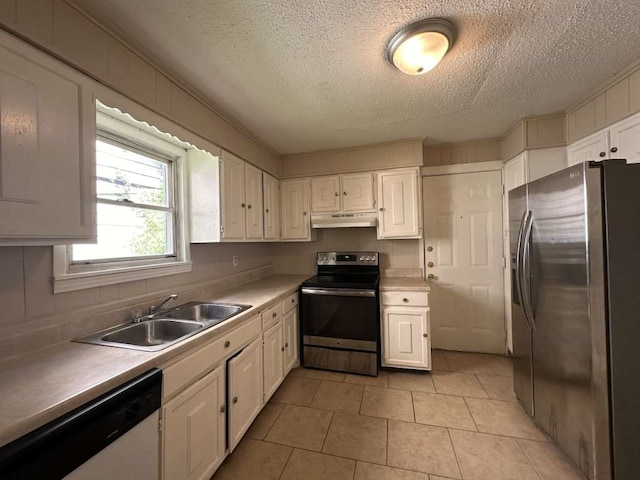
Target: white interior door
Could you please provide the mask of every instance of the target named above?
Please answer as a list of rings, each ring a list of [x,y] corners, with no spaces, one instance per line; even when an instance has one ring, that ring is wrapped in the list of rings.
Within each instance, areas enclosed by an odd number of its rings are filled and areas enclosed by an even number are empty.
[[[432,347],[453,350],[498,353],[505,353],[504,293],[503,286],[502,200],[501,171],[486,172],[425,177],[423,183],[426,273],[434,276],[430,281],[431,291]]]

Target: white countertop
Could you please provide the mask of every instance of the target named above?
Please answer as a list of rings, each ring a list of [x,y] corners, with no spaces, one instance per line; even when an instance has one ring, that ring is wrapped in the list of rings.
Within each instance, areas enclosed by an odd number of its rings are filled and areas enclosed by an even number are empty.
[[[419,291],[428,292],[430,291],[430,287],[428,283],[425,279],[418,277],[381,277],[380,282],[380,291]]]
[[[159,367],[171,360],[188,352],[252,318],[277,298],[293,292],[309,276],[303,275],[275,275],[219,294],[214,297],[200,300],[249,304],[254,306],[230,320],[207,330],[159,352],[146,352],[127,349],[78,343],[70,341],[58,344],[25,356],[14,358],[0,364],[0,446],[5,444],[61,416],[153,367]]]

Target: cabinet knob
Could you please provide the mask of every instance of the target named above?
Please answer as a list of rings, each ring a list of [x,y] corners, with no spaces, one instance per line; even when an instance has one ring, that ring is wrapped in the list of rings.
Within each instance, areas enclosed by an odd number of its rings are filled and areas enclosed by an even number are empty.
[[[285,343],[285,348],[288,348],[288,343],[289,342]]]
[[[291,303],[295,303],[295,299],[291,299]]]
[[[343,195],[345,195],[346,197],[347,193],[346,190],[345,192],[344,190]]]
[[[303,216],[306,216],[307,214],[307,212],[305,211],[303,211]]]
[[[424,338],[428,338],[428,334],[426,333],[424,333],[423,336]]]
[[[273,312],[272,315],[273,318],[277,317],[277,312]]]
[[[428,252],[432,252],[433,251],[433,247],[432,246],[428,246],[427,249]]]
[[[433,268],[434,266],[434,262],[428,262],[427,265],[429,268]]]
[[[618,150],[618,148],[616,147],[612,147],[610,150],[611,153],[616,153]]]
[[[339,196],[340,195],[339,192],[335,192],[335,196]]]
[[[427,277],[427,279],[432,280],[436,277],[432,274],[428,274]]]
[[[282,353],[285,349],[283,346],[281,349]]]
[[[606,152],[600,152],[599,155],[600,157],[604,157],[606,156]]]
[[[250,203],[247,207],[249,209],[253,208],[252,207]]]
[[[267,213],[269,213],[269,209],[267,207],[266,212]]]
[[[403,298],[402,302],[403,301],[405,303],[409,303],[409,299],[407,298]]]
[[[231,344],[231,343],[228,339],[226,342],[225,340],[224,346],[225,348],[229,348]]]
[[[226,409],[226,406],[224,405],[223,404],[220,408],[220,412],[223,413],[225,413]]]
[[[236,396],[234,396],[232,400],[233,404],[237,404],[238,402],[238,397]]]
[[[245,208],[246,206],[245,202],[244,204],[243,202],[241,205],[242,208]]]
[[[378,209],[380,210],[378,211],[383,212],[384,210],[384,208],[382,207]]]

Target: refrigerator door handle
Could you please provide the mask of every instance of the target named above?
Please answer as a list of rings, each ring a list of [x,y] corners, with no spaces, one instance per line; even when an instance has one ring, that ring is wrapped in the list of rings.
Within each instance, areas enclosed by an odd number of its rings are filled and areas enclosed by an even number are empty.
[[[520,275],[522,302],[522,306],[528,323],[532,331],[536,331],[535,319],[531,302],[530,268],[531,262],[531,255],[530,244],[533,225],[533,212],[528,211],[523,230],[522,249],[522,257],[521,262]]]
[[[523,214],[519,229],[516,250],[516,262],[515,281],[518,300],[523,310],[525,321],[531,330],[532,327],[527,316],[524,305],[524,301],[522,289],[522,280],[523,248],[523,238],[525,225],[529,211],[525,211]]]

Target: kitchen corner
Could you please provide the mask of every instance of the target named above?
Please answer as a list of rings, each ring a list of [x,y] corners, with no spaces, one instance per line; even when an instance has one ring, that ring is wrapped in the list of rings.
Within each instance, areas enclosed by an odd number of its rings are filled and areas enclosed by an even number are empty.
[[[232,319],[187,339],[159,352],[144,352],[119,348],[98,346],[65,341],[0,363],[0,446],[5,444],[72,410],[153,367],[160,367],[175,359],[186,355],[227,332],[248,322],[277,298],[296,291],[304,276],[300,275],[272,275],[253,282],[214,294],[200,300],[247,304],[254,306]]]

